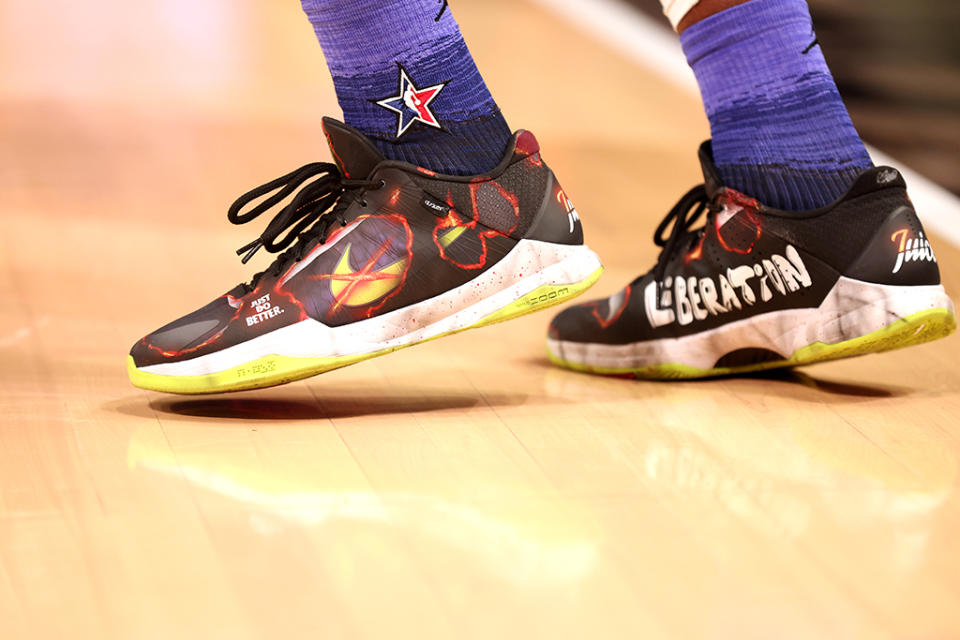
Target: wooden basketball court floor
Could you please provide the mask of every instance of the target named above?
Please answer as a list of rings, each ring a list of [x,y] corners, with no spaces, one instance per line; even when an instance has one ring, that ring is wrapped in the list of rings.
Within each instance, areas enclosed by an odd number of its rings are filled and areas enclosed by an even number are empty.
[[[1,0],[0,16],[0,638],[960,638],[960,339],[785,373],[690,383],[656,383],[597,378],[551,368],[543,352],[547,313],[459,335],[281,388],[219,397],[183,398],[139,391],[127,383],[123,359],[133,340],[253,274],[232,253],[261,230],[229,226],[224,211],[239,193],[309,161],[328,158],[318,118],[339,112],[323,58],[297,2],[155,0],[33,3]],[[608,271],[589,295],[608,295],[653,263],[652,229],[678,196],[698,181],[695,148],[708,130],[698,102],[532,4],[517,0],[460,1],[454,8],[486,79],[512,125],[531,128],[581,213],[590,245],[604,257]],[[934,244],[949,292],[960,292],[960,252],[943,241]]]

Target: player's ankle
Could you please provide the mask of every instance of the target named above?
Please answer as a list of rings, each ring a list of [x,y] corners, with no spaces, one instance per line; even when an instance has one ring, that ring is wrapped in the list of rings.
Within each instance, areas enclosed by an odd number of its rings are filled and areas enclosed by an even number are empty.
[[[330,69],[345,121],[366,135],[387,158],[406,161],[442,174],[471,175],[487,172],[500,161],[512,134],[483,80],[448,7],[433,0],[302,0],[302,5],[313,26]]]
[[[765,201],[767,205],[787,209],[807,209],[821,207],[840,197],[859,172],[872,164],[841,99],[811,27],[809,12],[803,0],[752,0],[704,18],[686,30],[680,38],[688,60],[697,77],[714,140],[714,156],[719,170],[730,185]]]

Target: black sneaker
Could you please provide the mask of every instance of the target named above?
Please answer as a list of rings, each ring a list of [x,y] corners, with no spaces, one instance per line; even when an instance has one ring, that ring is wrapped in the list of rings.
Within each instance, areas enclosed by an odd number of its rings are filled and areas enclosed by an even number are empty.
[[[907,195],[905,182],[896,168],[876,167],[862,173],[844,196],[829,206],[801,213],[776,210],[721,184],[714,166],[709,141],[699,151],[706,183],[689,191],[659,225],[653,240],[662,248],[656,267],[610,298],[576,305],[557,314],[550,327],[547,343],[550,360],[563,367],[596,373],[651,378],[694,378],[792,366],[906,347],[944,337],[956,329],[953,304],[943,289],[934,253]],[[691,229],[705,212],[706,225]]]
[[[526,131],[516,133],[501,164],[488,174],[470,177],[446,176],[408,164],[385,159],[360,132],[330,118],[323,123],[336,164],[313,163],[243,195],[231,208],[228,218],[237,225],[250,221],[290,196],[295,197],[276,214],[260,237],[239,251],[247,259],[260,248],[282,253],[270,268],[192,313],[142,338],[128,356],[128,373],[133,384],[142,388],[179,393],[207,393],[266,387],[300,379],[447,334],[508,319],[557,304],[584,291],[598,279],[603,267],[595,254],[585,246],[579,217],[540,155],[536,138]]]

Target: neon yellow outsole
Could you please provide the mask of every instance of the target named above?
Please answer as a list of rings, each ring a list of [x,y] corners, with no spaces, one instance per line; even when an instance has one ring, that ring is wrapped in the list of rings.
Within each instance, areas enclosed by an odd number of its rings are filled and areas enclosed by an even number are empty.
[[[677,363],[667,363],[637,368],[613,368],[593,366],[566,360],[547,350],[548,359],[556,365],[578,371],[605,375],[626,376],[647,379],[690,379],[747,373],[777,368],[805,365],[819,362],[893,350],[936,340],[950,335],[957,327],[955,316],[949,309],[930,309],[902,318],[881,329],[859,337],[834,344],[816,342],[799,349],[786,359],[736,367],[724,367],[704,369]]]
[[[293,357],[277,355],[268,355],[235,367],[209,374],[193,376],[171,376],[149,373],[137,368],[131,356],[127,357],[127,369],[130,380],[137,387],[150,390],[181,394],[199,394],[246,390],[274,386],[309,377],[395,351],[399,349],[467,330],[481,327],[512,319],[565,302],[583,293],[597,281],[602,273],[604,267],[600,267],[579,283],[558,285],[543,285],[469,326],[442,334],[422,341],[363,354],[333,357]]]

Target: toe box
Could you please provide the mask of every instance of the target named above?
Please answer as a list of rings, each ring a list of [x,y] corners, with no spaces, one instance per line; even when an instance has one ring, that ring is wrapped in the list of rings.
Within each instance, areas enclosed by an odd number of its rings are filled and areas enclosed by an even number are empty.
[[[637,323],[635,319],[631,319],[631,314],[642,313],[642,309],[631,309],[632,295],[632,288],[628,286],[607,298],[594,300],[569,307],[554,317],[548,331],[548,337],[553,340],[568,342],[610,343],[619,343],[634,336]]]
[[[218,343],[228,327],[237,314],[236,299],[227,293],[199,309],[176,320],[150,333],[142,338],[131,348],[130,355],[135,366],[140,367],[169,362],[177,362],[219,348]]]

